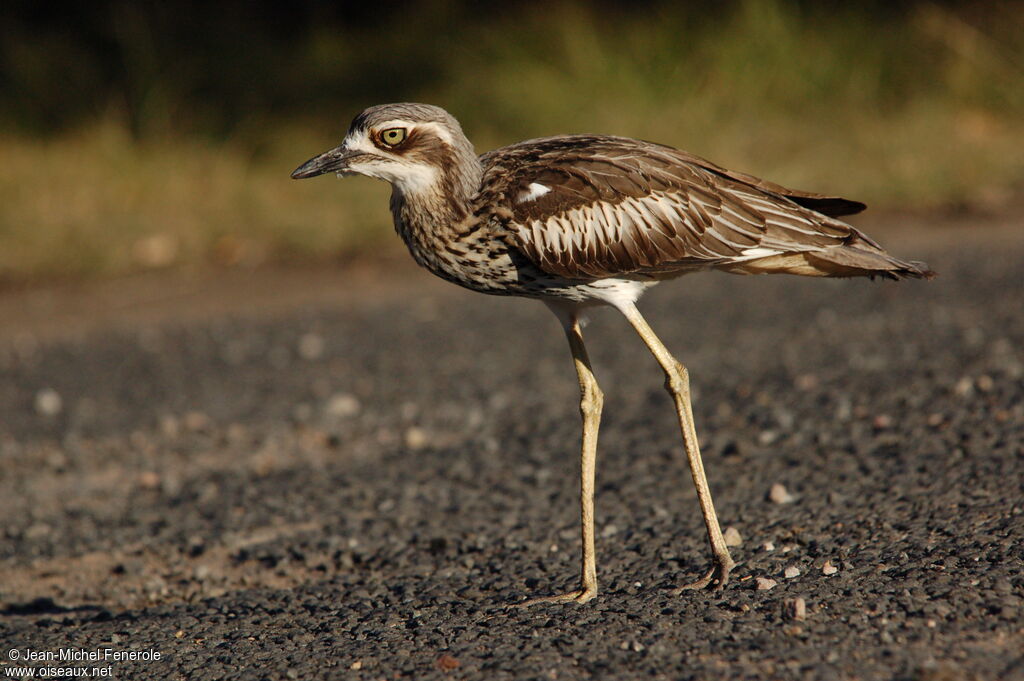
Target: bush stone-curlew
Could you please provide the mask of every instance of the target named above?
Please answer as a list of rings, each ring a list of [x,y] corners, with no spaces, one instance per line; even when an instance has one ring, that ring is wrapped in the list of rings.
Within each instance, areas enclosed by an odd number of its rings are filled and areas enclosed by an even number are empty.
[[[401,103],[369,107],[354,119],[342,144],[309,160],[291,174],[296,180],[333,172],[340,176],[359,174],[385,180],[393,186],[391,205],[395,226],[417,263],[446,280],[482,293],[531,297],[546,303],[564,325],[580,385],[583,426],[581,461],[582,571],[580,588],[565,594],[525,602],[588,601],[597,594],[593,503],[597,438],[603,395],[594,376],[581,333],[580,312],[589,306],[606,305],[619,309],[640,336],[665,372],[665,386],[674,400],[688,462],[711,545],[713,566],[702,578],[682,588],[724,587],[734,564],[722,534],[703,467],[691,409],[687,371],[664,346],[638,311],[635,303],[649,286],[697,270],[717,269],[740,274],[784,273],[824,277],[881,276],[894,279],[932,276],[925,264],[895,259],[860,231],[836,218],[864,210],[860,202],[790,189],[724,168],[674,148],[627,138],[593,135],[558,136],[525,141],[478,156],[456,120],[443,109],[425,104]]]

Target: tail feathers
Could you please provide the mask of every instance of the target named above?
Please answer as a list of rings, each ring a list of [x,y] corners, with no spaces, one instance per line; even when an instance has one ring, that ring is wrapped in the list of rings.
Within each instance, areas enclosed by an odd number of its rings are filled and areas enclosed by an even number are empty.
[[[734,273],[749,274],[766,274],[783,273],[807,276],[834,277],[849,277],[866,276],[872,278],[877,276],[892,279],[917,278],[931,279],[936,273],[929,269],[926,263],[900,260],[871,244],[861,242],[854,245],[836,245],[819,250],[785,253],[741,262],[723,263],[717,267]]]
[[[881,250],[869,250],[846,245],[832,247],[819,252],[806,253],[807,261],[821,271],[823,276],[841,277],[862,276],[874,277],[879,276],[892,279],[915,278],[931,279],[935,274],[926,263],[915,261],[904,261],[896,258]]]

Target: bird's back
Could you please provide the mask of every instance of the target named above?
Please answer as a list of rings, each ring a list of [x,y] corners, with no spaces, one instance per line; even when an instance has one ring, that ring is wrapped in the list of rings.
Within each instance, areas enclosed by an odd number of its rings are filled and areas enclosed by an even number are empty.
[[[729,171],[699,157],[659,144],[611,136],[577,135],[534,139],[498,149],[479,157],[485,171],[476,204],[480,210],[502,215],[517,247],[544,272],[569,278],[601,278],[628,275],[659,278],[670,277],[696,269],[712,267],[738,273],[789,273],[816,276],[855,276],[918,277],[931,275],[924,265],[896,260],[863,233],[835,218],[861,211],[865,205],[848,199],[794,190],[748,175]]]

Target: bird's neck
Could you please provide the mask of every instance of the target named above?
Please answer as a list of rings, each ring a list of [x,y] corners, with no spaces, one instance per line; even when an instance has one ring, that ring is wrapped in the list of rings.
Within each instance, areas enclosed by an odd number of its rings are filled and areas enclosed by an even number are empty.
[[[472,202],[479,190],[483,172],[481,164],[470,147],[467,153],[459,154],[453,153],[440,164],[435,166],[429,181],[395,182],[391,199],[391,207],[396,230],[406,243],[417,262],[434,270],[439,243],[455,239],[466,229],[472,218]]]

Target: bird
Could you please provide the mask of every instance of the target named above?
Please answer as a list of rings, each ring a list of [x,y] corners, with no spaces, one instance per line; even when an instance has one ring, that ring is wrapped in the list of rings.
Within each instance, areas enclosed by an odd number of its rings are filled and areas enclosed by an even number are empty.
[[[691,404],[688,370],[664,345],[638,310],[637,301],[652,285],[698,271],[716,270],[745,275],[783,273],[822,277],[930,278],[934,274],[925,263],[897,259],[858,229],[838,219],[866,209],[862,202],[789,188],[723,167],[673,147],[630,138],[595,134],[550,136],[523,141],[478,155],[456,119],[441,107],[416,102],[373,105],[355,116],[341,144],[304,162],[290,176],[296,180],[327,174],[369,176],[392,184],[390,207],[396,231],[417,263],[444,280],[484,294],[525,297],[541,301],[556,315],[566,335],[579,384],[582,422],[580,506],[582,552],[579,587],[560,594],[529,599],[517,604],[588,602],[598,594],[594,518],[594,490],[598,432],[604,399],[583,340],[583,315],[590,307],[613,307],[625,317],[659,364],[675,408],[689,468],[711,548],[711,567],[698,579],[675,590],[725,587],[735,564],[725,542],[700,453]]]

